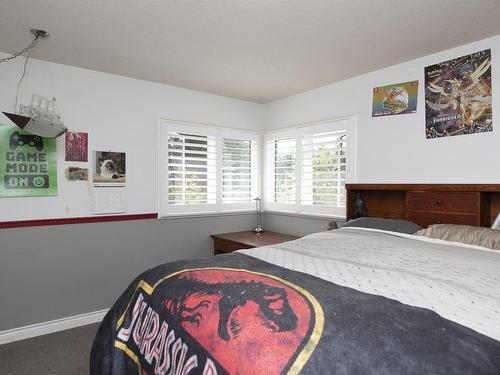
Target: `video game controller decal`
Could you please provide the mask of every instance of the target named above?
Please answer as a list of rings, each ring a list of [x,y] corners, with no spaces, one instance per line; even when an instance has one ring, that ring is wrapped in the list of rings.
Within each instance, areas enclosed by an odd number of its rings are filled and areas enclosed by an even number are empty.
[[[19,146],[28,146],[35,147],[39,151],[43,151],[43,138],[37,135],[25,134],[21,134],[17,131],[12,133],[9,143],[9,149],[14,150]]]
[[[57,192],[57,162],[56,143],[55,139],[45,138],[25,132],[14,126],[2,126],[0,129],[0,196],[24,196],[55,195]]]

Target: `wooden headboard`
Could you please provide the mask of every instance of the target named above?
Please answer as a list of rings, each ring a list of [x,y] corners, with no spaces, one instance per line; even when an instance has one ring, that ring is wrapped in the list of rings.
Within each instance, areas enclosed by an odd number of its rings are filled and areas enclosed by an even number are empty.
[[[348,220],[353,217],[354,205],[358,193],[360,193],[365,203],[368,216],[377,217],[410,220],[424,227],[438,223],[463,224],[490,227],[495,218],[500,210],[500,184],[346,184],[347,194],[347,204],[346,215]]]

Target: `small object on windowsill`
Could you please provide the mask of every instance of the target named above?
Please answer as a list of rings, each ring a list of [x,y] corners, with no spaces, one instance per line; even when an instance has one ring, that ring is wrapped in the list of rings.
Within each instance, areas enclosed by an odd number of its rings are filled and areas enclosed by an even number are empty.
[[[336,221],[330,221],[328,224],[328,230],[333,230],[338,229],[338,225]]]
[[[354,206],[353,218],[356,218],[363,217],[367,216],[367,212],[364,200],[363,199],[361,193],[357,193],[357,194]]]
[[[256,201],[257,226],[252,230],[257,234],[259,234],[265,231],[264,230],[262,227],[262,199],[258,197],[254,199],[255,203]]]

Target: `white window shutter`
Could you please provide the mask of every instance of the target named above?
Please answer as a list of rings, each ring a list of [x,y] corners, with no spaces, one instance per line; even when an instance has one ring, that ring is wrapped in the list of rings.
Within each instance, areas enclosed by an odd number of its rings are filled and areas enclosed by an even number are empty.
[[[222,155],[222,204],[232,204],[249,203],[256,197],[257,181],[254,171],[258,169],[257,147],[256,142],[249,139],[227,138],[223,138]]]
[[[265,195],[264,197],[265,203],[266,210],[296,211],[297,202],[298,183],[297,176],[298,164],[297,155],[297,135],[296,131],[285,131],[287,132],[271,133],[265,136]]]
[[[167,133],[168,141],[167,163],[168,183],[168,192],[167,201],[169,205],[208,205],[216,203],[216,148],[215,137],[206,135],[196,134],[190,134],[172,131]]]
[[[346,157],[347,135],[345,130],[338,130],[336,131],[328,131],[305,134],[302,139],[302,160],[301,183],[301,204],[308,206],[339,207],[345,207],[346,193],[345,194],[346,171],[347,164]]]
[[[346,181],[355,181],[356,175],[355,149],[356,139],[355,116],[326,121],[309,125],[305,125],[298,128],[267,133],[265,137],[265,209],[271,211],[283,211],[331,216],[345,217],[346,196],[345,187]]]
[[[213,213],[254,209],[255,205],[253,199],[259,195],[259,135],[249,132],[219,128],[206,125],[194,125],[161,120],[160,125],[160,193],[159,209],[161,218],[171,215]]]
[[[273,148],[272,152],[274,157],[274,202],[280,204],[296,204],[296,140],[292,138],[287,139],[279,139],[274,141],[272,146]]]
[[[160,217],[183,214],[214,213],[231,211],[252,210],[256,207],[253,199],[260,195],[260,137],[254,132],[160,120],[160,168],[159,205]],[[346,194],[345,183],[356,181],[356,134],[355,115],[294,128],[266,133],[263,138],[264,168],[264,209],[268,211],[281,211],[341,217],[345,217]]]

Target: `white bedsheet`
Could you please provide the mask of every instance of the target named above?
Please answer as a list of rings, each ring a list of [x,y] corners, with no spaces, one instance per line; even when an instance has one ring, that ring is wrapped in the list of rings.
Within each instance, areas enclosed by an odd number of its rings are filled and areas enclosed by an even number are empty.
[[[430,309],[444,317],[500,341],[500,252],[490,251],[484,249],[391,232],[369,230],[361,228],[345,228],[337,230],[310,235],[297,240],[281,244],[240,251],[245,254],[283,267],[316,276],[336,284],[353,288],[363,292],[378,295],[397,300],[408,305]]]

